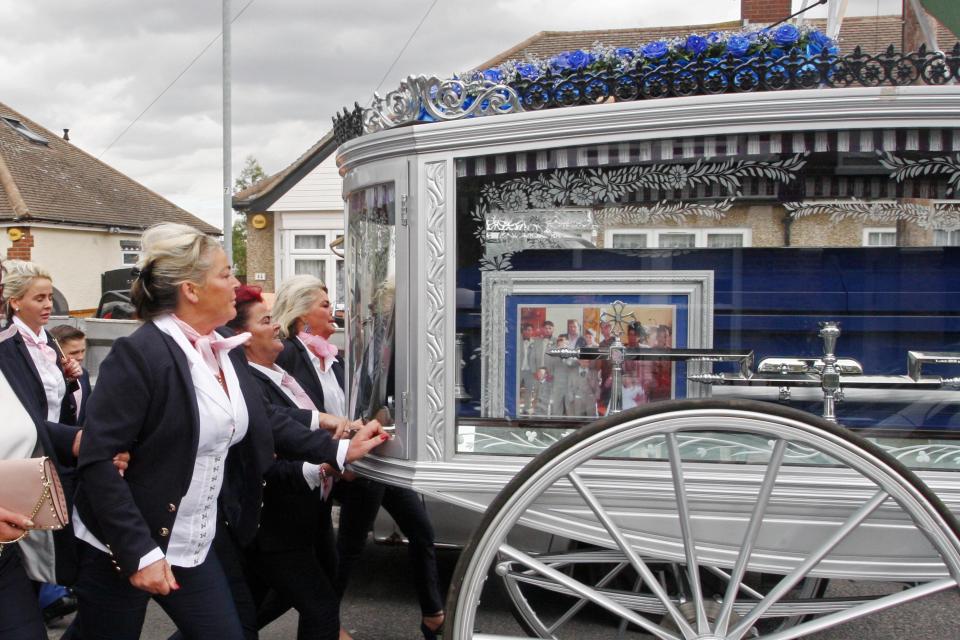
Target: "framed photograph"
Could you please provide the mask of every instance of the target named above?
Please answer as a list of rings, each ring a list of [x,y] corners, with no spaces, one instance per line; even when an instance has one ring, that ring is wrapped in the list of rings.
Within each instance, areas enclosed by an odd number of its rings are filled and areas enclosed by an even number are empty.
[[[712,346],[713,309],[713,274],[709,271],[592,271],[586,272],[500,271],[483,273],[482,340],[482,415],[487,417],[592,418],[604,415],[610,397],[612,364],[607,360],[560,359],[547,354],[553,347],[603,347],[612,342],[614,303],[621,303],[619,328],[622,342],[632,348],[708,348]],[[702,396],[701,385],[687,382],[687,374],[709,371],[707,363],[679,363],[629,360],[624,363],[622,384],[624,408],[665,399]]]

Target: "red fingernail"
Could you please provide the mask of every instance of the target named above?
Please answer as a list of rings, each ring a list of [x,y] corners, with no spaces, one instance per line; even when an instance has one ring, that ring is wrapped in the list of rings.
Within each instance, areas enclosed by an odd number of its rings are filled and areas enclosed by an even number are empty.
[[[172,588],[175,590],[179,590],[180,589],[180,585],[179,584],[175,582]]]
[[[388,440],[390,436],[387,434],[382,434],[380,437],[381,440],[384,441]]]

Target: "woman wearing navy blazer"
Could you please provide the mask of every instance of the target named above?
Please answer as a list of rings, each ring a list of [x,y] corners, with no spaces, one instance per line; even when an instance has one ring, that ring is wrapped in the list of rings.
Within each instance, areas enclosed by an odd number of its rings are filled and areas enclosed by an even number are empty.
[[[378,424],[365,426],[352,440],[338,443],[323,431],[310,431],[265,406],[259,394],[243,392],[255,386],[240,346],[250,335],[225,337],[214,330],[235,316],[235,290],[239,285],[218,242],[187,226],[167,223],[150,228],[142,238],[143,251],[131,297],[144,324],[128,338],[119,339],[101,366],[98,383],[90,399],[78,467],[79,479],[74,522],[79,548],[78,612],[84,640],[139,638],[149,597],[153,597],[188,639],[213,638],[237,640],[256,636],[255,620],[250,620],[251,603],[238,567],[237,548],[250,544],[258,528],[264,473],[272,463],[275,450],[291,456],[339,466],[362,456],[387,437]],[[110,469],[114,454],[130,450],[131,461],[123,479]]]
[[[76,567],[73,534],[71,527],[55,532],[27,532],[24,528],[30,526],[27,514],[13,513],[0,503],[0,638],[12,640],[46,639],[42,615],[30,577],[70,584],[75,579]],[[13,323],[0,333],[0,405],[3,409],[3,424],[0,430],[0,460],[48,456],[54,463],[70,505],[80,430],[76,427],[48,421],[42,384],[34,375],[29,354],[24,355],[20,324]],[[5,288],[8,310],[15,313],[26,311],[27,322],[34,323],[34,307],[42,310],[48,301],[41,291],[41,299],[23,305],[23,292],[33,290],[34,283],[45,289],[44,282],[35,282],[34,268],[27,263],[8,261],[0,268],[0,285]],[[113,463],[122,470],[126,465],[126,456],[121,456]],[[4,278],[9,264],[13,273],[11,279]]]
[[[50,273],[35,263],[18,260],[6,260],[3,266],[4,272],[3,300],[6,316],[17,331],[11,335],[8,346],[19,358],[28,391],[20,400],[32,405],[44,414],[46,420],[73,425],[77,424],[73,403],[64,402],[64,397],[78,388],[77,379],[83,374],[80,364],[64,356],[55,341],[51,339],[45,329],[53,309],[53,287]]]
[[[268,471],[260,529],[248,555],[254,594],[261,606],[258,611],[258,625],[262,628],[292,606],[299,612],[298,640],[337,640],[339,636],[339,598],[334,585],[336,565],[329,500],[333,471],[329,466],[278,457]],[[284,346],[278,338],[279,326],[274,322],[258,288],[243,286],[237,291],[237,317],[227,325],[238,332],[249,332],[252,337],[244,346],[254,379],[265,402],[287,412],[306,429],[326,428],[336,437],[345,433],[347,419],[321,413],[296,381],[275,362]],[[325,548],[317,548],[317,540],[327,540]],[[273,597],[266,598],[268,588],[273,590]]]
[[[426,640],[435,640],[444,621],[443,602],[440,589],[432,524],[419,496],[415,491],[361,478],[339,483],[336,492],[341,504],[337,546],[338,555],[337,588],[342,598],[353,566],[360,556],[381,504],[389,512],[409,542],[408,549],[422,617],[421,632]],[[279,287],[273,309],[273,317],[280,327],[285,349],[276,362],[291,373],[322,410],[335,415],[346,415],[346,404],[343,389],[343,368],[336,349],[327,341],[337,329],[327,289],[319,279],[307,274],[288,279]]]

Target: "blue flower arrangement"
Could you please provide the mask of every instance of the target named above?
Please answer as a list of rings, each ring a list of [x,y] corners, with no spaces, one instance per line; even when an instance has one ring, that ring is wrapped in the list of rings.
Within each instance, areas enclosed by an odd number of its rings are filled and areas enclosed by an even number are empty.
[[[635,47],[609,47],[597,42],[590,50],[567,51],[546,59],[510,60],[495,68],[464,74],[460,77],[490,80],[494,82],[510,82],[518,78],[531,82],[548,73],[554,77],[578,72],[595,73],[606,71],[622,71],[643,66],[655,66],[668,63],[683,63],[704,60],[710,62],[731,56],[744,62],[761,55],[775,59],[793,55],[812,57],[816,55],[838,55],[837,43],[820,31],[806,26],[800,27],[788,23],[769,29],[738,32],[712,32],[705,34],[691,34],[684,37],[648,42]]]

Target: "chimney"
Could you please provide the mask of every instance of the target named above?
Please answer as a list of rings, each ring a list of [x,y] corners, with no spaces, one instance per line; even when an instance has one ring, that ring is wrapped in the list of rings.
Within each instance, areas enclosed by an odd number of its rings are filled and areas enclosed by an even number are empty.
[[[768,24],[777,22],[789,16],[792,12],[792,5],[791,0],[741,0],[741,19],[746,23],[759,23]]]
[[[69,129],[64,127],[63,132],[63,138],[66,142],[70,140],[69,133]]]

